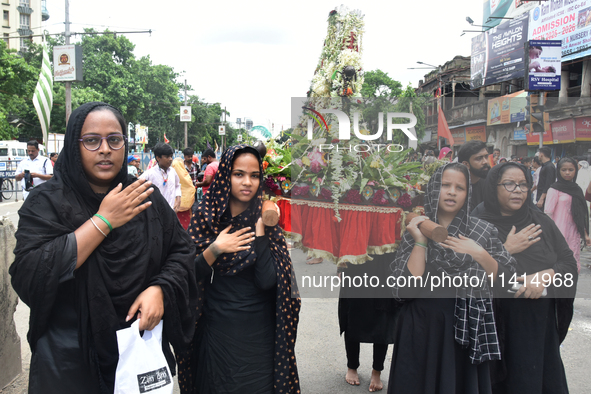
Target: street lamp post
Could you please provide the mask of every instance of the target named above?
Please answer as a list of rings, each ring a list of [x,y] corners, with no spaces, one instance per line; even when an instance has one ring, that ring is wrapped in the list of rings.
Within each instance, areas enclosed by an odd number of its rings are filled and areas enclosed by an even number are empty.
[[[438,93],[439,91],[437,106],[438,104],[438,111],[441,110],[441,97],[443,93],[442,90],[442,82],[441,77],[442,71],[441,66],[436,66],[419,61],[417,61],[418,64],[425,65],[437,70],[438,86]],[[441,140],[438,132],[437,142],[438,140],[438,149],[441,149]]]

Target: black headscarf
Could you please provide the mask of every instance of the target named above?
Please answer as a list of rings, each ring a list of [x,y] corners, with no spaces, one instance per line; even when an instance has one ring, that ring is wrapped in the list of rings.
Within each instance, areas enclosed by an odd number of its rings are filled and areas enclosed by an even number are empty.
[[[573,313],[573,304],[578,277],[576,261],[566,241],[554,222],[533,204],[530,190],[522,207],[510,216],[502,216],[498,199],[498,185],[504,171],[510,167],[517,168],[523,172],[528,184],[532,184],[531,173],[526,167],[519,163],[509,162],[494,166],[490,171],[486,179],[487,184],[484,202],[471,214],[487,221],[497,227],[500,241],[505,242],[514,225],[517,233],[530,224],[539,224],[542,230],[540,241],[536,242],[520,253],[514,253],[513,256],[516,260],[516,275],[530,274],[551,268],[564,279],[566,274],[571,274],[573,279],[573,286],[549,287],[548,295],[558,298],[556,304],[558,329],[561,341],[565,339]]]
[[[164,296],[164,332],[163,349],[173,371],[175,366],[168,341],[176,348],[181,348],[193,337],[197,288],[194,279],[194,246],[172,210],[157,189],[147,199],[152,205],[123,226],[114,229],[76,271],[71,290],[78,318],[78,337],[85,360],[97,373],[101,392],[113,392],[118,354],[116,330],[130,325],[125,322],[128,310],[139,294],[150,286],[160,285]],[[105,195],[95,193],[91,188],[82,166],[80,149],[85,149],[79,142],[82,127],[88,114],[99,107],[120,114],[118,110],[106,103],[92,102],[78,107],[71,115],[67,128],[63,149],[56,164],[53,178],[33,190],[19,211],[20,220],[16,237],[15,260],[10,269],[13,287],[31,310],[28,337],[31,348],[35,350],[37,340],[46,332],[59,287],[70,283],[60,284],[58,267],[69,234],[77,229],[96,213]],[[111,183],[109,191],[121,182],[125,188],[135,179],[127,174],[127,165],[123,163],[122,168]],[[122,132],[126,134],[125,120],[119,115]],[[128,156],[126,142],[124,156]]]
[[[231,233],[246,227],[255,228],[256,223],[262,212],[262,178],[263,170],[260,155],[255,149],[246,145],[237,145],[227,149],[220,160],[218,170],[193,219],[189,228],[189,234],[197,245],[197,255],[202,254],[227,226],[232,225]],[[294,349],[295,345],[301,302],[292,274],[292,266],[285,239],[280,226],[271,227],[265,226],[265,235],[268,239],[275,266],[277,280],[276,297],[276,308],[274,378],[275,393],[299,393],[300,389]],[[231,176],[232,164],[237,154],[252,153],[259,161],[261,179],[260,186],[249,207],[239,215],[232,217],[228,213],[231,190]],[[234,275],[254,264],[257,256],[253,248],[243,251],[219,256],[214,264],[219,267],[222,275]],[[191,365],[187,361],[182,364]]]
[[[477,364],[490,360],[495,360],[500,358],[491,299],[492,295],[487,281],[483,280],[480,287],[457,287],[456,292],[456,302],[454,316],[455,340],[464,347],[469,347],[471,363]],[[497,239],[495,230],[490,224],[469,216],[469,203],[471,195],[469,175],[467,180],[468,192],[464,204],[447,228],[449,236],[458,238],[462,235],[472,239],[484,248],[500,264],[511,270],[515,262]],[[486,271],[470,255],[456,252],[449,248],[445,248],[435,241],[428,240],[427,264],[435,266],[438,271],[450,276],[487,278]],[[464,165],[451,163],[439,168],[430,179],[425,197],[425,215],[438,224],[437,214],[440,196],[443,173],[446,169]],[[410,233],[406,232],[392,265],[394,277],[403,276],[415,242]],[[399,289],[394,287],[394,294],[397,298]]]
[[[589,213],[585,197],[581,188],[576,182],[578,171],[578,164],[573,158],[562,158],[557,165],[557,182],[553,183],[550,187],[562,192],[568,194],[572,197],[571,208],[571,212],[573,220],[582,239],[585,239],[585,235],[589,230]],[[572,181],[568,181],[562,178],[560,171],[562,166],[568,163],[573,165],[575,169],[575,175]]]

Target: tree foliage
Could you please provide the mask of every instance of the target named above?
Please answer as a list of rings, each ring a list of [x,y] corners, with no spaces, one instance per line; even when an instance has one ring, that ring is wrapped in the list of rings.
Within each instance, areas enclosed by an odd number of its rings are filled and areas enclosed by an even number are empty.
[[[184,149],[184,125],[180,122],[179,113],[182,102],[178,94],[185,86],[179,82],[181,74],[169,66],[154,64],[149,56],[137,58],[134,53],[135,45],[126,37],[107,31],[103,33],[87,28],[86,33],[78,44],[83,48],[83,82],[72,82],[72,110],[89,101],[104,101],[120,109],[126,119],[133,127],[137,124],[149,126],[148,148],[163,140],[165,133],[174,149]],[[32,98],[39,74],[42,57],[40,45],[31,44],[29,50],[19,55],[14,51],[8,50],[3,40],[0,44],[0,138],[7,139],[20,137],[41,139],[41,127],[32,103]],[[218,134],[219,119],[224,110],[220,104],[206,103],[196,95],[189,97],[188,104],[192,106],[193,119],[188,125],[189,147],[202,152],[207,146],[208,141],[214,148],[216,143],[221,146],[221,138]],[[63,83],[55,82],[53,92],[54,104],[52,109],[50,133],[65,133],[65,88]],[[50,63],[53,59],[53,46],[65,44],[63,37],[48,39]],[[236,132],[227,126],[226,146],[235,143]],[[14,119],[21,120],[18,128],[8,122]]]

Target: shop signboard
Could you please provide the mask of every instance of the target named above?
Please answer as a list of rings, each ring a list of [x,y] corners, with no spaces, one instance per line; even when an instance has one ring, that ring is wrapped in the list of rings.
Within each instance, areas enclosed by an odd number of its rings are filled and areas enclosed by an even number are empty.
[[[582,117],[578,118],[575,118],[575,135],[577,141],[591,141],[591,117]]]
[[[523,127],[519,127],[521,128],[515,128],[513,134],[513,140],[516,141],[525,141],[527,140],[525,131]]]
[[[530,145],[539,145],[539,133],[533,132],[531,130],[525,129],[526,130],[526,134],[527,144]],[[543,145],[549,145],[553,144],[552,131],[551,133],[550,127],[546,127],[544,132],[543,135]]]
[[[483,142],[486,142],[486,126],[482,125],[480,126],[476,126],[466,127],[466,141],[477,140],[479,140]]]
[[[453,138],[454,140],[454,145],[459,145],[463,144],[466,140],[465,128],[462,127],[450,130]]]
[[[563,143],[570,143],[575,141],[574,119],[566,119],[560,121],[552,122],[551,127],[554,144]]]

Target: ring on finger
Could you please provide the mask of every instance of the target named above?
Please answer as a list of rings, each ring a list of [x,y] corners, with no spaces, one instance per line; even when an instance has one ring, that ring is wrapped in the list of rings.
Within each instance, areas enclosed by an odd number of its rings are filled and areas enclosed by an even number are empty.
[[[531,241],[535,238],[533,236],[529,236],[528,239],[530,241]]]

